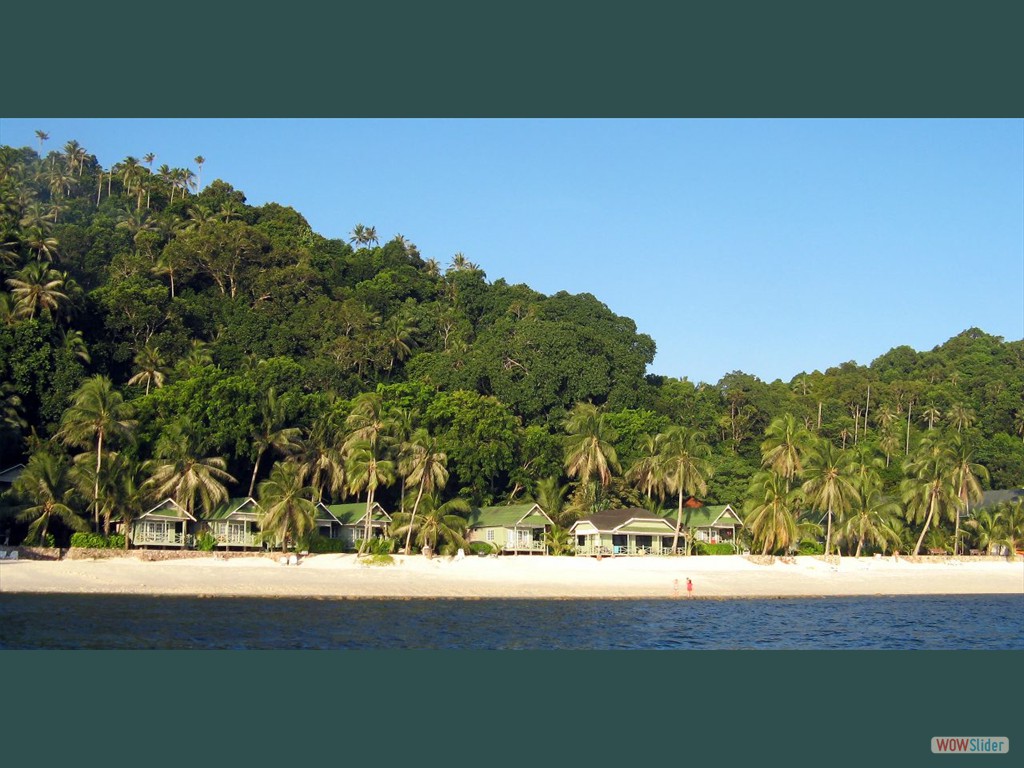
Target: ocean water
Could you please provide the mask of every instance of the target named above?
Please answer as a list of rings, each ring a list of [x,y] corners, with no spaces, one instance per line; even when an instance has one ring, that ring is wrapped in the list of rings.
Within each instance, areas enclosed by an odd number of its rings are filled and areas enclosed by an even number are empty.
[[[1024,649],[1024,595],[702,600],[564,600],[438,599],[386,600],[141,597],[134,595],[0,594],[0,649],[200,649],[321,649],[382,650],[386,649],[565,650],[823,650],[868,649],[897,650]]]

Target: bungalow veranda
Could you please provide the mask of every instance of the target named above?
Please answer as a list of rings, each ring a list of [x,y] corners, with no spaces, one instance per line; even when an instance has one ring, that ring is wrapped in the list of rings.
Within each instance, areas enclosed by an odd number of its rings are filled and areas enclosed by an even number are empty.
[[[469,543],[483,541],[497,548],[499,552],[507,554],[548,554],[544,534],[555,524],[538,504],[526,504],[486,507],[474,510],[468,519],[468,539]]]
[[[132,523],[129,536],[131,545],[137,547],[175,547],[184,548],[193,544],[194,537],[189,531],[189,523],[195,524],[197,519],[171,498],[167,498],[141,515]]]

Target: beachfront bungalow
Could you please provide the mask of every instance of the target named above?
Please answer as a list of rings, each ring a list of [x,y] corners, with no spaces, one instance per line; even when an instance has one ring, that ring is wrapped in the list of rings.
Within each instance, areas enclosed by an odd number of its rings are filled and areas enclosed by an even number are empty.
[[[537,503],[526,504],[486,507],[473,510],[468,521],[468,541],[471,543],[481,541],[497,547],[500,552],[507,554],[548,554],[543,535],[555,524]]]
[[[262,510],[255,499],[250,496],[230,499],[212,512],[200,517],[200,522],[216,539],[216,548],[228,550],[234,548],[247,549],[263,547],[259,537],[259,520]]]
[[[141,515],[131,525],[130,543],[136,547],[177,547],[184,548],[192,543],[193,537],[188,532],[189,523],[195,523],[197,519],[169,497]]]
[[[605,510],[577,520],[568,531],[575,542],[576,555],[587,556],[658,554],[671,554],[675,524],[664,517],[640,508],[629,509]]]
[[[365,502],[326,505],[321,502],[317,506],[317,524],[320,535],[330,538],[341,539],[346,547],[354,548],[357,541],[364,538],[367,511]],[[370,515],[371,538],[378,538],[386,535],[392,519],[379,503],[374,502]]]
[[[681,528],[681,534],[693,528],[695,541],[713,544],[726,543],[735,544],[738,530],[742,528],[742,519],[730,505],[684,507]],[[676,523],[677,511],[668,509],[664,514],[674,528]]]

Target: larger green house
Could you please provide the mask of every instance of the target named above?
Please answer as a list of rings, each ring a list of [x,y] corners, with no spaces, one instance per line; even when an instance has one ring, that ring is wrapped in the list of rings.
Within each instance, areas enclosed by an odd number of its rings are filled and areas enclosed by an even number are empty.
[[[193,544],[193,536],[189,532],[189,523],[195,524],[196,519],[170,497],[145,512],[132,522],[129,536],[131,545],[137,547],[177,547],[184,548]]]
[[[347,548],[354,548],[357,542],[365,537],[365,528],[367,513],[366,503],[362,502],[328,505],[318,502],[317,507],[317,524],[320,534],[328,538],[341,539]],[[371,538],[386,537],[392,518],[379,503],[375,502],[370,512],[370,524]]]
[[[653,513],[641,508],[633,508],[602,511],[576,521],[570,529],[570,536],[574,537],[576,553],[584,556],[667,554],[683,554],[685,549],[684,537],[692,533],[695,541],[715,544],[736,542],[736,530],[742,526],[742,521],[730,505],[684,507],[679,539],[674,548],[677,511],[673,510]]]
[[[243,549],[263,548],[263,544],[260,538],[259,521],[262,511],[257,501],[251,497],[232,498],[209,513],[200,517],[200,522],[216,539],[216,548],[227,550],[234,548]]]
[[[492,545],[505,554],[547,554],[544,534],[555,524],[538,504],[528,504],[484,507],[474,510],[469,517],[468,534],[468,541],[473,542],[481,541]]]

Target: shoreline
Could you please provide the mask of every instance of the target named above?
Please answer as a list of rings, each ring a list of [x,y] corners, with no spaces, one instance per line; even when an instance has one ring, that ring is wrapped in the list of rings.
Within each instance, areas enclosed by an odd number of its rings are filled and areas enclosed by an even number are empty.
[[[767,599],[934,595],[1024,595],[1024,560],[913,562],[889,557],[843,558],[830,561],[809,555],[766,564],[740,556],[603,558],[553,557],[450,558],[395,555],[393,564],[372,565],[352,554],[324,554],[303,556],[296,565],[281,564],[275,555],[236,557],[211,556],[150,560],[129,556],[51,560],[0,560],[0,594],[109,594],[211,598],[230,597],[337,599],[679,599],[684,600]],[[687,595],[686,579],[693,579],[694,592]]]

